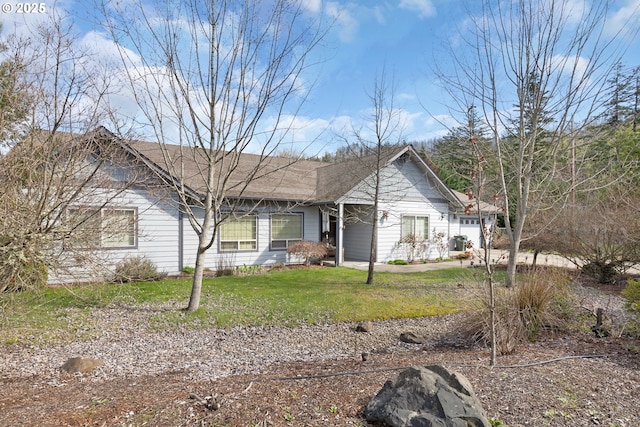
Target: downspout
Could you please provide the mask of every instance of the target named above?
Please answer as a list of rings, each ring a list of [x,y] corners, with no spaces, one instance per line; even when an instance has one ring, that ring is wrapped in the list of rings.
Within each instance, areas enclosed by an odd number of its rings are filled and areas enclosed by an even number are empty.
[[[451,210],[448,210],[447,219],[447,258],[451,257],[450,256],[451,240],[451,235],[450,231],[451,229],[452,215],[450,211]]]
[[[184,229],[183,224],[184,214],[180,208],[178,211],[178,266],[179,272],[182,272],[184,265]]]
[[[336,256],[336,266],[342,265],[344,258],[343,232],[344,222],[343,220],[344,206],[341,202],[338,205],[338,214],[336,227],[337,229]]]

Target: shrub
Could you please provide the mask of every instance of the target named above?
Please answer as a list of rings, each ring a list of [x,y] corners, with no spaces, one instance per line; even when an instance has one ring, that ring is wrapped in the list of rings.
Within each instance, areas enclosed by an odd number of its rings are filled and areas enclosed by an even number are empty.
[[[112,281],[115,283],[123,283],[141,281],[153,281],[160,280],[166,277],[166,273],[158,271],[156,265],[148,259],[142,256],[135,256],[126,258],[117,264],[115,269],[115,273]]]
[[[265,267],[260,265],[249,265],[243,264],[243,266],[239,266],[234,269],[234,275],[243,276],[247,276],[264,274],[266,271]]]
[[[270,268],[270,270],[275,271],[279,271],[286,270],[286,265],[280,262],[275,262]]]
[[[472,256],[471,252],[467,251],[459,253],[454,257],[459,260],[464,260],[472,258]]]
[[[626,300],[628,310],[634,315],[634,321],[630,322],[631,326],[635,329],[636,332],[640,331],[640,280],[629,279],[627,284],[625,288],[623,289],[622,294]]]
[[[627,301],[627,306],[629,310],[640,314],[640,280],[629,279],[626,286],[622,291],[622,295],[624,296]]]
[[[400,259],[394,259],[396,260],[392,260],[388,261],[388,264],[395,265],[407,265],[409,264],[408,261]]]
[[[304,259],[305,265],[310,266],[311,259],[315,258],[322,259],[328,255],[328,249],[326,244],[321,242],[299,241],[294,243],[288,247],[287,252],[292,255]]]
[[[416,235],[412,233],[402,237],[398,243],[400,247],[404,249],[407,256],[408,263],[413,263],[416,257],[423,257],[427,248],[426,247],[427,242],[420,238]]]
[[[21,259],[10,263],[3,263],[0,266],[0,292],[17,292],[27,290],[33,290],[42,288],[47,285],[48,275],[48,268],[43,262],[36,260]]]
[[[190,266],[186,266],[182,268],[182,272],[186,274],[193,274],[195,272],[195,268]]]
[[[590,277],[597,279],[600,284],[611,284],[615,283],[623,267],[619,262],[609,262],[601,260],[595,260],[584,265],[581,270],[585,274]]]
[[[233,254],[223,254],[218,257],[217,262],[217,266],[215,272],[215,276],[218,277],[229,276],[233,276],[235,267],[234,268],[235,260]]]
[[[565,275],[547,270],[539,269],[534,272],[520,277],[518,285],[512,288],[495,287],[495,323],[497,352],[502,355],[514,353],[518,344],[526,340],[535,341],[543,331],[550,331],[566,329],[570,324],[572,309],[569,303],[568,281]],[[483,285],[483,292],[473,298],[470,309],[466,318],[466,332],[475,339],[488,343],[490,335],[490,314],[488,308],[488,289]]]
[[[520,319],[528,340],[535,341],[541,329],[550,330],[564,329],[568,326],[568,322],[571,318],[571,309],[569,304],[568,279],[564,274],[544,269],[540,269],[522,277],[520,284],[516,286],[516,301]]]

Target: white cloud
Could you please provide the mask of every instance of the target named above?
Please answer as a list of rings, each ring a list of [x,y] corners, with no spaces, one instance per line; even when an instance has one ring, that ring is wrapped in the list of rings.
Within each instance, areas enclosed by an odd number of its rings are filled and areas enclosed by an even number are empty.
[[[304,9],[312,13],[317,14],[321,12],[322,10],[322,0],[300,0],[300,6]]]
[[[551,60],[553,67],[551,68],[555,71],[558,71],[567,77],[571,77],[574,82],[574,84],[586,78],[588,78],[591,73],[589,60],[585,58],[577,56],[569,56],[555,55]]]
[[[421,139],[427,139],[439,136],[443,136],[447,134],[449,130],[459,126],[459,122],[452,116],[448,114],[438,114],[434,115],[430,115],[423,123],[423,135]]]
[[[373,16],[377,23],[381,24],[385,24],[386,23],[386,19],[385,15],[386,13],[383,8],[378,5],[374,7],[371,11]]]
[[[425,18],[433,16],[436,14],[436,10],[431,0],[401,0],[399,6],[401,8],[406,9],[412,11],[418,12],[420,18]]]
[[[359,27],[359,23],[357,21],[346,8],[342,7],[339,2],[328,2],[326,5],[326,13],[334,20],[339,31],[339,36],[341,41],[347,42],[352,40]]]
[[[621,36],[627,39],[632,39],[636,37],[638,33],[638,28],[640,25],[640,0],[626,0],[618,10],[614,11],[608,19],[605,31],[611,36]]]
[[[120,68],[121,63],[121,55],[123,55],[127,58],[129,62],[136,64],[140,64],[140,57],[132,51],[117,44],[112,40],[106,37],[103,33],[95,31],[89,31],[84,35],[80,41],[81,45],[89,51],[90,53],[100,57],[102,62],[118,68]]]

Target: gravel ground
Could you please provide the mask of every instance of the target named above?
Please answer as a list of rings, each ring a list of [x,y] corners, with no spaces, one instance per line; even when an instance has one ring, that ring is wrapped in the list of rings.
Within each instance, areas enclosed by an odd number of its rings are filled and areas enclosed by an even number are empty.
[[[185,379],[192,380],[214,379],[230,375],[244,374],[259,371],[262,367],[284,362],[352,358],[364,352],[373,353],[385,353],[416,350],[419,346],[398,341],[399,333],[416,330],[427,340],[433,342],[439,337],[452,331],[454,316],[372,322],[371,332],[356,332],[356,324],[344,323],[325,325],[311,325],[292,328],[286,327],[241,327],[218,329],[148,332],[143,332],[144,317],[135,314],[128,310],[98,310],[93,316],[101,316],[103,322],[109,323],[109,318],[118,319],[118,324],[129,326],[108,329],[96,339],[53,346],[10,346],[1,348],[3,363],[0,367],[0,377],[7,378],[36,375],[49,376],[54,383],[60,375],[60,366],[71,357],[95,358],[103,361],[104,365],[86,376],[93,380],[105,380],[120,376],[154,375],[174,371],[186,371]]]

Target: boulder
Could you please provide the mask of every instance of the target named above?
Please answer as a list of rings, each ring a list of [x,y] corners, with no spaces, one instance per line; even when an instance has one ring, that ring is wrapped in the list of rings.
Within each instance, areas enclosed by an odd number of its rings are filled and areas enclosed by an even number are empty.
[[[96,359],[88,358],[74,357],[66,361],[61,367],[61,369],[69,373],[85,373],[90,371],[100,366],[104,365],[103,361]]]
[[[463,375],[449,371],[441,366],[434,365],[422,367],[411,367],[400,373],[395,379],[387,381],[378,394],[366,405],[365,416],[368,421],[374,423],[383,423],[392,427],[491,427],[482,407],[475,395],[469,382]]]

